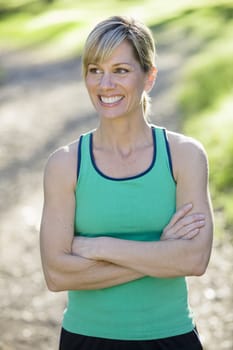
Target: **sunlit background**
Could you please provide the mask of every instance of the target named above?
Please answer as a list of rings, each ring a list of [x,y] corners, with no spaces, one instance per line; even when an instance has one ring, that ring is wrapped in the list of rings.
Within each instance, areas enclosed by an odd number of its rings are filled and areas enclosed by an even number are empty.
[[[221,0],[194,0],[152,0],[138,1],[134,0],[72,1],[0,0],[0,222],[0,350],[56,349],[62,312],[65,304],[65,293],[49,293],[45,286],[41,270],[38,246],[38,233],[43,200],[42,187],[43,168],[49,154],[58,147],[75,139],[83,132],[95,127],[97,121],[81,79],[80,62],[82,47],[88,33],[97,22],[111,15],[120,14],[134,16],[148,24],[153,31],[157,48],[158,79],[152,93],[152,121],[175,131],[183,132],[201,141],[207,150],[210,166],[210,187],[214,206],[216,227],[214,249],[209,269],[204,277],[190,279],[191,302],[194,308],[202,339],[206,350],[233,349],[233,303],[231,290],[233,281],[232,265],[233,191],[233,1]]]

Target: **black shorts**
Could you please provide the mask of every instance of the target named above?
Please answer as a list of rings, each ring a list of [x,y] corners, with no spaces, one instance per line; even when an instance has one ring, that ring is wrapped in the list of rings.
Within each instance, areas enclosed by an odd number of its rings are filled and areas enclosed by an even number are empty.
[[[99,338],[87,336],[71,333],[67,331],[62,328],[60,342],[59,350],[202,350],[203,348],[200,342],[197,331],[195,329],[188,333],[176,336],[155,340],[115,340],[111,339]]]

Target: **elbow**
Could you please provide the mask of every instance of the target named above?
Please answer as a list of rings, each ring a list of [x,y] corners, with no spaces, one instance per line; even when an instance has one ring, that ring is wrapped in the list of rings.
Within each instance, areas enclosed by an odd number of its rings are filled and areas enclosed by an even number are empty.
[[[50,281],[46,281],[46,284],[49,291],[54,292],[58,292],[63,291],[63,289],[59,287],[59,285],[55,283]]]
[[[211,253],[212,245],[212,241],[210,244],[201,246],[199,245],[193,250],[191,255],[192,257],[189,264],[186,265],[190,267],[189,276],[200,276],[204,275],[207,269],[209,262]]]
[[[207,256],[204,254],[200,255],[195,259],[193,266],[192,264],[191,274],[189,275],[194,276],[201,276],[205,274],[209,261],[209,256]]]
[[[67,272],[64,268],[64,266],[63,262],[60,258],[60,255],[59,258],[55,257],[48,259],[42,259],[42,267],[46,284],[47,287],[49,291],[54,292],[59,292],[67,290],[66,282],[66,278]]]
[[[204,275],[204,274],[206,271],[207,265],[206,267],[200,264],[194,268],[193,271],[191,275],[194,276],[200,276]]]
[[[65,290],[60,277],[58,273],[53,271],[50,271],[45,273],[45,280],[48,290],[52,292],[60,292]]]

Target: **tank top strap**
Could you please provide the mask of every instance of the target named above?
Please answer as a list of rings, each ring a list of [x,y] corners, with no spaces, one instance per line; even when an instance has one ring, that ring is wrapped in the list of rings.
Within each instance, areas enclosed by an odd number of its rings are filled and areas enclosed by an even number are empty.
[[[152,126],[154,130],[156,142],[156,166],[160,165],[161,166],[165,167],[170,173],[174,181],[175,181],[173,173],[172,160],[171,155],[170,148],[167,135],[167,131],[164,127]]]
[[[88,132],[90,133],[82,134],[81,137],[80,136],[77,152],[77,180],[81,181],[82,174],[87,174],[88,171],[91,167],[90,148],[90,141],[91,133],[93,132]]]

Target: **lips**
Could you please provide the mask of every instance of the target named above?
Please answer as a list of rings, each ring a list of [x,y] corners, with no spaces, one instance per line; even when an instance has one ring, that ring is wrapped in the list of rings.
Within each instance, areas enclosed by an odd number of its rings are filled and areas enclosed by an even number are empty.
[[[114,104],[122,100],[123,98],[123,96],[108,96],[110,97],[103,96],[99,96],[101,102],[105,104]]]

